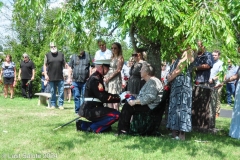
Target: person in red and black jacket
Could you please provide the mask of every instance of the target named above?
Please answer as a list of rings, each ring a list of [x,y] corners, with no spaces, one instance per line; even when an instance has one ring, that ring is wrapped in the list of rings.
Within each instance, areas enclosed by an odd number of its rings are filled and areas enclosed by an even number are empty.
[[[90,77],[87,81],[86,84],[84,99],[84,102],[80,108],[79,112],[79,116],[84,117],[90,121],[92,122],[88,122],[80,120],[76,122],[77,130],[79,130],[97,133],[103,132],[109,130],[111,130],[111,125],[117,121],[118,121],[120,113],[116,110],[112,108],[104,107],[103,103],[119,103],[121,98],[118,94],[111,94],[106,91],[104,86],[103,77],[108,72],[110,64],[110,59],[108,60],[95,60],[96,70]]]

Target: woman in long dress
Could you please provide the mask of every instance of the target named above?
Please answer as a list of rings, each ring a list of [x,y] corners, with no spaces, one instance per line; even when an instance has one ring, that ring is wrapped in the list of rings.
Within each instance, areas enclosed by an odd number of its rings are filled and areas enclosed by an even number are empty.
[[[122,84],[121,71],[123,66],[124,60],[123,56],[122,55],[122,47],[120,43],[116,42],[115,41],[112,45],[112,54],[109,71],[108,72],[104,79],[104,81],[106,85],[106,87],[109,93],[114,94],[120,94],[122,90]],[[113,108],[117,110],[119,110],[119,103],[108,103],[108,107]]]
[[[191,71],[192,71],[194,58],[192,50],[188,49],[188,50],[183,51],[182,57],[181,54],[172,65],[170,70],[170,74],[167,76],[167,80],[171,83],[171,89],[168,114],[167,127],[168,128],[172,131],[172,134],[173,138],[178,139],[185,140],[185,132],[189,132],[192,130],[191,119],[192,97],[192,85],[191,78],[192,80]],[[186,66],[185,74],[184,72],[183,74],[183,68],[184,70]],[[179,135],[176,134],[179,133]]]

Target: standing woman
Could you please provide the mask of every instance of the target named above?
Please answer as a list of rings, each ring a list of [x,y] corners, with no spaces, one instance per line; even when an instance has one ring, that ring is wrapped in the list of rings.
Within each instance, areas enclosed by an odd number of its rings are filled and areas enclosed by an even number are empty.
[[[0,76],[0,80],[2,79],[2,75],[3,75],[4,83],[4,97],[7,98],[8,94],[8,89],[10,86],[10,97],[12,100],[14,92],[14,87],[16,84],[16,69],[15,64],[16,63],[12,62],[12,58],[10,54],[6,55],[5,62],[2,63],[1,71]]]
[[[136,53],[132,54],[132,58],[133,57],[135,62],[134,63],[131,68],[129,73],[130,75],[128,82],[128,86],[127,90],[131,92],[130,93],[136,96],[137,95],[138,95],[141,88],[144,84],[145,82],[146,81],[142,80],[140,71],[142,67],[143,63],[145,59],[143,57],[143,51],[139,51],[141,50],[137,51]]]
[[[116,42],[113,42],[111,50],[112,50],[112,54],[109,71],[108,72],[104,79],[104,81],[107,87],[109,93],[114,94],[120,94],[122,90],[122,86],[121,71],[123,66],[124,60],[123,56],[122,55],[122,47],[120,43]],[[119,110],[119,103],[109,103],[108,106],[109,108],[113,108],[114,109]]]
[[[174,63],[172,64],[169,75],[168,74],[167,79],[171,84],[171,91],[170,96],[169,107],[167,123],[167,128],[169,128],[172,132],[172,134],[173,138],[178,139],[185,140],[185,132],[190,132],[192,129],[191,119],[192,99],[192,78],[191,74],[193,66],[194,57],[193,55],[193,51],[190,49],[184,50],[182,55],[178,55],[178,57]],[[184,69],[187,68],[184,73],[183,74],[183,69]]]
[[[67,82],[69,74],[70,75],[71,75],[71,71],[72,72],[68,64],[66,62],[65,67],[63,70],[64,84],[64,98],[65,102],[67,99],[70,104],[70,102],[72,97],[71,88],[71,82],[69,83]],[[72,79],[71,77],[70,79]]]

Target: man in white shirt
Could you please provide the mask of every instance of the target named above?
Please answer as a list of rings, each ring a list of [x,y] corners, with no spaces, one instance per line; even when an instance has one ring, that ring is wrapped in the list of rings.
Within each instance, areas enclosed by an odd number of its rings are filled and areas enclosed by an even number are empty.
[[[94,62],[96,60],[111,59],[112,55],[112,54],[111,50],[107,49],[106,46],[106,41],[102,40],[104,39],[100,39],[97,41],[98,47],[99,45],[100,50],[97,51],[94,58]]]
[[[212,54],[214,59],[213,68],[212,66],[210,75],[209,82],[210,87],[214,87],[220,83],[218,79],[218,73],[222,71],[223,70],[222,68],[223,62],[219,59],[220,57],[220,53],[221,55],[220,51],[216,50],[212,52]],[[220,99],[221,95],[222,87],[220,87],[218,88],[214,91],[215,96],[214,94],[214,96],[216,99],[216,118],[218,117],[220,113],[221,105]]]

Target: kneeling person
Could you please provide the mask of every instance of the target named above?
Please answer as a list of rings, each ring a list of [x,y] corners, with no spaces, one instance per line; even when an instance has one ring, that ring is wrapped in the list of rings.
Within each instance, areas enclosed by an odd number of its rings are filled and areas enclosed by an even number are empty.
[[[77,130],[88,131],[98,133],[111,129],[111,125],[116,122],[119,118],[119,114],[120,114],[117,110],[103,106],[103,103],[119,103],[120,99],[119,95],[115,94],[111,94],[105,91],[105,89],[103,81],[103,76],[108,72],[110,64],[110,60],[95,60],[96,70],[90,77],[87,81],[86,84],[85,92],[84,97],[84,102],[82,106],[80,107],[79,114],[81,117],[85,117],[87,119],[92,122],[81,121],[77,121]]]

